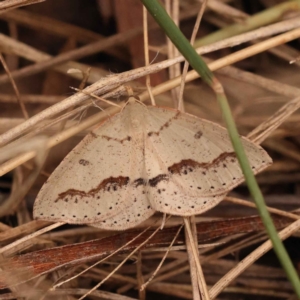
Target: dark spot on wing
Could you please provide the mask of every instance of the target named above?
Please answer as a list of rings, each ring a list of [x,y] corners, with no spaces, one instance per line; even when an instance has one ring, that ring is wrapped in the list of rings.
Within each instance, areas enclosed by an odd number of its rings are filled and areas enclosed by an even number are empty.
[[[200,139],[203,134],[202,131],[199,130],[199,131],[195,133],[194,138],[196,139]]]
[[[80,159],[79,161],[79,165],[80,164],[84,166],[86,166],[90,164],[90,162],[89,161],[84,159]]]

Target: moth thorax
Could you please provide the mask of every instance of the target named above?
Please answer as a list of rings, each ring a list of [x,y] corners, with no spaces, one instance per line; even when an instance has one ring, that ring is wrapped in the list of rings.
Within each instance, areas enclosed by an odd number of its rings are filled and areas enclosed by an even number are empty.
[[[132,127],[134,128],[138,128],[140,126],[140,122],[137,118],[133,118],[131,121]]]

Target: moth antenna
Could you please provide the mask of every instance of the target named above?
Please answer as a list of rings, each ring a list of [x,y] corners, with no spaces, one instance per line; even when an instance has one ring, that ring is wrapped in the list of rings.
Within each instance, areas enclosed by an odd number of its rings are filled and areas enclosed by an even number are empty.
[[[86,92],[85,90],[77,89],[79,88],[69,87],[72,89],[78,92],[80,92],[86,95],[92,96],[91,97],[104,102],[105,103],[110,104],[108,105],[114,106],[120,108],[121,108],[121,106],[111,101],[110,101],[98,96],[91,92]],[[104,109],[102,109],[99,107],[102,111]]]

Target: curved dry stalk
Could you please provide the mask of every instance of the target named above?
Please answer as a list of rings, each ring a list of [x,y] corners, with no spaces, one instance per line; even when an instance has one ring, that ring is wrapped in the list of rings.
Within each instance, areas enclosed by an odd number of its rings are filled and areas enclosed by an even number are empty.
[[[92,292],[98,288],[106,281],[115,273],[120,269],[131,256],[138,251],[160,230],[160,227],[158,227],[148,238],[132,251],[114,270],[99,283],[95,286],[88,292],[78,299],[80,300],[84,299],[87,296]]]
[[[121,44],[142,33],[142,29],[138,27],[130,30],[126,32],[119,33],[111,36],[105,39],[99,40],[67,52],[64,52],[54,57],[48,59],[12,72],[12,76],[16,79],[19,79],[25,76],[33,75],[41,72],[58,65],[65,63],[70,60],[74,60],[94,54],[102,51],[118,44]],[[3,77],[0,77],[0,84],[6,83],[7,79]]]
[[[77,125],[67,129],[62,132],[55,135],[48,139],[45,145],[45,149],[49,149],[62,142],[72,136],[96,124],[105,118],[113,108],[111,107],[105,110],[105,114],[102,112],[96,114]],[[36,151],[30,151],[20,155],[4,163],[0,167],[0,176],[12,170],[18,166],[28,161],[36,156]]]
[[[29,117],[29,115],[26,109],[25,105],[20,96],[20,94],[14,79],[12,76],[10,71],[2,54],[0,52],[0,60],[7,75],[10,81],[16,96],[18,102],[20,106],[22,112],[25,119],[28,119]]]
[[[145,7],[143,7],[143,17],[144,41],[144,49],[145,61],[145,65],[146,67],[150,65],[149,54],[149,48],[148,29],[148,24],[147,11]],[[148,75],[146,75],[146,85],[151,101],[151,103],[153,106],[157,104],[155,104],[155,100],[152,93],[151,88],[150,76]]]
[[[209,70],[214,71],[227,66],[233,64],[246,58],[255,55],[273,47],[277,46],[300,37],[300,29],[296,29],[287,33],[271,38],[267,40],[254,45],[248,47],[244,49],[231,54],[223,58],[214,61],[208,64]],[[168,82],[158,85],[152,89],[153,94],[156,95],[163,93],[179,85],[181,81],[180,76],[168,81]],[[187,73],[186,82],[189,82],[199,78],[199,74],[194,70]],[[145,92],[140,94],[140,100],[144,101],[149,98],[147,92]]]
[[[15,210],[34,183],[40,172],[43,166],[47,156],[48,152],[45,148],[46,140],[44,137],[39,137],[31,140],[25,145],[20,146],[20,143],[16,143],[3,148],[0,157],[0,161],[4,161],[11,157],[27,151],[33,151],[36,153],[34,161],[34,166],[31,172],[22,183],[18,182],[16,188],[13,188],[10,195],[0,206],[0,217],[10,214]]]
[[[145,300],[146,298],[146,291],[142,289],[141,288],[144,282],[144,279],[142,271],[142,253],[141,249],[138,253],[137,257],[137,261],[136,265],[137,269],[137,279],[139,294],[139,300]]]
[[[174,237],[171,243],[168,248],[169,249],[166,249],[165,253],[162,259],[156,269],[153,273],[149,278],[146,283],[142,284],[140,288],[142,290],[144,290],[147,286],[154,278],[161,268],[165,260],[166,259],[169,252],[177,238],[179,234],[182,229],[183,225],[179,227],[177,232]]]
[[[265,121],[262,123],[251,132],[247,135],[247,137],[256,143],[261,143],[267,138],[270,133],[275,131],[287,118],[297,110],[299,109],[300,105],[300,96],[299,96],[283,105],[279,110]]]
[[[265,50],[276,46],[294,39],[300,36],[300,28],[289,32],[236,52],[209,64],[209,66],[212,71],[223,67],[255,54],[265,51]],[[86,99],[87,95],[80,95],[76,94],[72,96],[36,115],[27,121],[12,129],[0,136],[0,144],[4,143],[19,134],[36,124],[36,123],[61,111],[77,104]],[[22,163],[34,157],[35,153],[31,152],[21,157],[15,159],[5,165],[0,166],[0,176],[11,170]],[[165,84],[161,84],[152,89],[153,95],[157,95],[166,91],[167,91],[180,84],[181,80],[181,76],[171,80]],[[96,83],[83,90],[87,94],[93,93],[98,94],[99,91],[96,87],[101,86],[102,92],[108,88],[102,83]],[[137,70],[144,71],[145,68],[141,68],[134,71],[130,71],[123,73],[118,76],[114,75],[114,83],[117,77],[120,80],[132,75],[135,79],[139,75],[135,74]],[[191,71],[187,74],[186,81],[191,81],[199,77],[198,73],[194,71]],[[96,120],[102,119],[104,115],[97,115],[90,118],[91,126],[97,123]],[[149,96],[148,92],[144,92],[139,95],[140,101],[145,101]],[[49,148],[51,144],[56,145],[56,144],[52,137],[49,141]],[[113,114],[118,110],[110,107],[109,112]],[[149,69],[153,71],[154,65],[150,65],[146,72],[150,72]],[[107,78],[103,81],[108,84],[113,82]],[[90,126],[84,127],[89,123],[84,123],[85,125],[81,127],[83,131]],[[118,85],[115,82],[114,85]],[[78,128],[82,125],[81,123]]]
[[[297,215],[289,212],[286,212],[282,210],[270,207],[267,206],[268,211],[275,214],[285,217],[295,220],[296,220],[300,219],[300,216]],[[237,204],[254,208],[256,208],[256,205],[252,202],[236,198],[227,196],[224,199],[224,200]]]
[[[185,260],[187,259],[179,259],[175,261],[173,261],[171,262],[166,264],[160,268],[159,267],[159,272],[165,272],[171,269],[176,268],[180,265],[187,261]],[[120,287],[116,292],[122,294],[135,287],[135,285],[130,283]],[[144,276],[145,279],[149,279],[153,275],[152,271]],[[159,276],[157,277],[152,279],[151,283],[158,281],[159,281]],[[164,251],[166,251],[170,248],[168,246],[168,249],[164,249]]]
[[[196,247],[195,242],[191,228],[189,218],[183,218],[187,235],[188,235],[189,243],[187,243],[187,247],[191,247],[192,256],[190,256],[190,260],[193,259],[193,261],[196,267],[195,273],[196,273],[198,281],[198,286],[201,297],[201,299],[205,300],[209,300],[210,299],[206,282],[203,273],[200,262],[198,250]]]
[[[213,299],[218,296],[224,288],[228,286],[228,284],[244,271],[247,268],[251,265],[263,255],[272,248],[272,244],[270,240],[268,240],[256,249],[240,262],[224,276],[210,289],[209,294],[212,300]],[[289,237],[300,228],[300,220],[297,220],[287,227],[278,233],[281,240],[283,240]]]
[[[133,70],[117,75],[113,75],[105,78],[86,88],[84,91],[88,93],[94,93],[98,95],[104,94],[122,84],[161,70],[161,69],[166,68],[173,64],[178,63],[185,59],[181,56],[170,60]],[[31,118],[27,121],[6,132],[0,136],[0,146],[6,144],[32,127],[41,121],[52,117],[64,110],[79,104],[88,98],[76,94],[54,105]],[[217,60],[211,64],[209,64],[210,69],[213,71],[246,58],[249,56],[256,54],[294,39],[300,36],[300,29],[296,29],[276,37],[252,46],[221,59]],[[201,47],[197,53],[201,54],[209,52],[216,48],[216,45],[219,45],[218,49],[242,43],[242,41],[249,41],[246,39],[242,40],[243,36],[248,35],[244,33],[244,35],[236,37],[208,46]],[[173,88],[180,84],[180,78],[176,78],[165,84],[159,85],[153,89],[153,95],[160,94]],[[190,81],[199,77],[192,71],[188,73],[186,81]],[[299,27],[300,19],[289,23],[294,27],[291,28]],[[147,92],[140,95],[142,101],[145,101],[149,97]],[[276,24],[275,30],[271,30],[272,34],[277,33],[281,26],[280,24]],[[257,30],[247,38],[257,38]],[[260,29],[260,33],[265,30]]]
[[[196,38],[197,33],[199,29],[202,18],[208,2],[208,0],[203,0],[205,1],[202,1],[200,9],[198,13],[197,17],[190,40],[191,45],[193,45]],[[178,100],[178,109],[182,111],[184,111],[183,96],[185,84],[185,78],[188,71],[189,65],[188,61],[185,61],[182,73],[182,78],[179,91]]]
[[[179,26],[179,14],[178,16],[179,9],[179,5],[178,0],[173,1],[169,0],[166,0],[165,7],[168,14],[169,14],[176,25]],[[180,55],[180,53],[170,39],[167,38],[167,47],[166,45],[167,51],[167,55],[168,59],[172,59]],[[181,72],[179,64],[174,64],[169,67],[168,70],[169,79],[176,78],[174,77],[180,76]],[[178,87],[176,87],[170,91],[173,104],[173,107],[178,107],[178,99],[179,91]]]
[[[44,0],[7,0],[1,3],[0,4],[0,13],[6,12],[6,11],[20,7],[21,7],[38,3],[46,1]]]
[[[64,284],[74,279],[75,279],[101,263],[105,261],[109,258],[113,256],[125,248],[142,235],[151,228],[149,227],[148,227],[140,233],[135,237],[119,248],[115,251],[110,254],[99,261],[98,261],[92,265],[85,269],[81,272],[61,282],[54,285],[51,289],[52,290],[54,290]]]
[[[5,246],[0,249],[0,254],[4,254],[9,250],[27,241],[44,233],[52,230],[61,226],[65,224],[66,223],[60,222],[58,222],[51,225],[41,229],[24,237],[19,239],[12,243]]]

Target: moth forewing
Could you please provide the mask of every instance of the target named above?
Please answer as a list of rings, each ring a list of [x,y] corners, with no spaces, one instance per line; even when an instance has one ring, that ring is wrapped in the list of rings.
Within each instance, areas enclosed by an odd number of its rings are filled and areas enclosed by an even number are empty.
[[[72,150],[55,170],[41,189],[34,204],[34,218],[80,224],[86,224],[107,229],[125,229],[135,226],[150,217],[155,210],[166,213],[185,216],[201,213],[215,206],[223,199],[227,192],[242,182],[244,178],[231,144],[226,129],[216,124],[176,110],[157,107],[149,107],[130,100],[122,112],[110,118],[86,137]],[[254,172],[259,172],[271,164],[272,160],[261,147],[242,137],[242,142]]]

